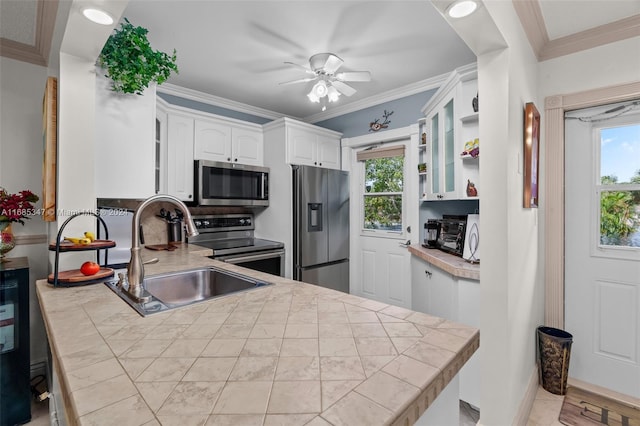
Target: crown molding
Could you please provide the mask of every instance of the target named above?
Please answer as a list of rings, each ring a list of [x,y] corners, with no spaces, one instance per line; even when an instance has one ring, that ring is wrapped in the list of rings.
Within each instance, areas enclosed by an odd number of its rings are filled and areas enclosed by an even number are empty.
[[[634,37],[640,36],[640,14],[629,17],[570,35],[550,40],[546,28],[540,5],[540,0],[511,0],[534,53],[539,61],[543,61],[563,56]]]
[[[447,73],[413,83],[342,106],[336,107],[330,110],[302,118],[298,117],[289,117],[303,122],[314,123],[346,114],[394,100],[440,87],[446,81],[451,73]],[[285,117],[285,115],[272,111],[227,99],[195,90],[167,83],[157,86],[157,92],[175,96],[207,104],[274,120]],[[475,63],[459,68],[460,69],[470,67],[475,68]]]
[[[620,20],[589,29],[584,31],[548,41],[541,52],[539,59],[543,61],[594,48],[607,44],[640,36],[640,13]]]
[[[540,60],[540,56],[545,46],[549,41],[549,39],[540,5],[538,0],[513,0],[513,5],[523,28],[536,57]]]
[[[169,83],[165,83],[157,87],[157,92],[175,96],[207,104],[261,117],[273,120],[283,117],[284,115],[276,112],[235,101],[195,90],[177,86]]]
[[[48,66],[49,54],[53,36],[58,5],[58,0],[39,0],[37,3],[35,37],[35,44],[31,45],[4,38],[0,38],[0,55],[9,58],[42,66]]]
[[[330,110],[311,115],[303,118],[303,122],[314,123],[350,113],[391,101],[440,87],[449,77],[450,73],[446,73],[438,76],[433,77],[413,83],[391,90],[350,103],[346,105],[334,107]]]

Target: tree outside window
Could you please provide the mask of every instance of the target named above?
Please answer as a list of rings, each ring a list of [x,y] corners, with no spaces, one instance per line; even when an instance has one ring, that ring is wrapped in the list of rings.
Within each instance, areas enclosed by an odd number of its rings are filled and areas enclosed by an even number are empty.
[[[402,231],[402,216],[404,169],[404,156],[396,156],[370,159],[365,160],[365,172],[364,217],[364,228],[368,229],[392,231]]]

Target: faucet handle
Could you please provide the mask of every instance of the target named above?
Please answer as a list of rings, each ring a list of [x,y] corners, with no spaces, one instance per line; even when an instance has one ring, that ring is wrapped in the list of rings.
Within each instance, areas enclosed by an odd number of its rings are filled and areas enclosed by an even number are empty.
[[[117,281],[116,286],[118,289],[122,289],[124,285],[125,281],[125,275],[122,273],[118,273],[118,283]]]
[[[153,258],[148,260],[147,260],[143,262],[143,265],[154,264],[159,262],[159,258]]]

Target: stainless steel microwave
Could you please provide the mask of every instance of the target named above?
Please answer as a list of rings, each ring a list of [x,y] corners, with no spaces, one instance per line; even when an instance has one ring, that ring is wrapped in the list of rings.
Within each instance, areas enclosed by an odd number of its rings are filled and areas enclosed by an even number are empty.
[[[269,169],[265,167],[201,160],[195,160],[195,179],[194,186],[198,205],[207,206],[269,206]]]

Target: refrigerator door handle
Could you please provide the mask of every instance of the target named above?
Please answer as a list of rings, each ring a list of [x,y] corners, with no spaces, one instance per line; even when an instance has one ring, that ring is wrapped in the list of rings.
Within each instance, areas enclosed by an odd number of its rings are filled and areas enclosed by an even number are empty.
[[[307,208],[307,224],[308,232],[323,232],[323,203],[308,203]]]

